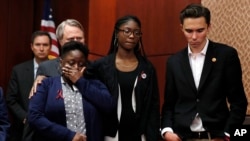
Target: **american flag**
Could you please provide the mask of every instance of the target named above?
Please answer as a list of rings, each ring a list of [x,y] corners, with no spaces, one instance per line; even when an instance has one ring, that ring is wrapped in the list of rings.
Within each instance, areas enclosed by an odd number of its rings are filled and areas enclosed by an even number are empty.
[[[53,59],[59,56],[59,49],[56,36],[55,33],[55,24],[53,20],[52,11],[51,5],[50,4],[50,0],[45,0],[43,12],[43,17],[41,21],[41,30],[44,31],[50,32],[49,33],[52,39],[52,47],[49,55],[49,59]]]

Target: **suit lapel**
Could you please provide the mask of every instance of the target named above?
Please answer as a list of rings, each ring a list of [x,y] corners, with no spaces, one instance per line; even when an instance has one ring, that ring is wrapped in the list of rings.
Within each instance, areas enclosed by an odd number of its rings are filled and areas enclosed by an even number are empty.
[[[204,64],[201,76],[199,85],[198,90],[200,90],[203,86],[212,68],[213,64],[212,58],[213,60],[216,56],[215,55],[213,43],[210,40],[209,43],[205,58]]]
[[[27,83],[31,85],[32,86],[34,79],[34,64],[32,59],[27,65],[24,73],[26,73],[23,75],[27,76],[27,80],[26,78]]]
[[[55,90],[51,91],[54,93],[50,95],[53,95],[53,97],[49,97],[55,100],[55,105],[56,103],[58,107],[63,107],[63,112],[60,112],[61,114],[60,113],[58,117],[62,118],[63,123],[65,120],[65,123],[63,124],[67,125],[66,122],[66,112],[64,102],[64,95],[62,87],[61,76],[58,76],[53,78],[54,79],[53,82],[54,80],[54,85],[53,89]],[[61,92],[61,97],[60,95]]]
[[[31,86],[32,87],[34,80],[34,64],[32,59],[31,61],[30,61],[26,64],[25,68],[22,72],[23,77],[24,75],[23,79],[25,80],[26,85],[21,85],[25,87],[20,88],[22,89],[23,88],[24,91],[25,89],[24,94],[25,94],[24,97],[29,97],[29,91],[25,92],[26,90],[30,90]],[[25,103],[28,103],[28,98],[27,98]]]

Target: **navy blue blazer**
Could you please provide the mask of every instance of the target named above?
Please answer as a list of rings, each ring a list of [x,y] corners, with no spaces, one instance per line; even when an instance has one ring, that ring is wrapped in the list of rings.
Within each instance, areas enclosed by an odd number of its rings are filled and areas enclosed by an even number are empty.
[[[40,140],[47,140],[68,141],[72,141],[73,137],[75,136],[75,132],[69,130],[66,126],[66,114],[65,109],[64,102],[63,98],[57,98],[58,92],[60,90],[62,90],[61,77],[49,77],[44,80],[41,85],[38,86],[37,93],[31,98],[29,108],[28,118],[29,124],[37,130],[35,134],[35,141]],[[82,78],[77,81],[75,85],[77,86],[83,97],[83,102],[84,116],[86,124],[86,135],[88,141],[103,141],[103,130],[101,118],[101,112],[108,113],[115,108],[115,104],[113,99],[109,92],[104,84],[97,80],[89,80]]]
[[[0,141],[5,141],[7,138],[9,134],[10,122],[8,116],[8,114],[6,104],[4,100],[4,96],[2,88],[0,86]]]

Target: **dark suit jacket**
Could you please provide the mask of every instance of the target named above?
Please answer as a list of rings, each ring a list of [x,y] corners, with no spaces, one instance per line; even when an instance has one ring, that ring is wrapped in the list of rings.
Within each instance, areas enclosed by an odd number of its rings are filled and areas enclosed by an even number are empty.
[[[28,109],[29,99],[29,95],[34,79],[34,65],[33,60],[30,60],[23,63],[17,65],[13,67],[7,91],[6,99],[8,107],[12,115],[13,119],[11,127],[11,137],[14,140],[20,141],[23,131],[24,127],[23,120],[26,118]]]
[[[9,134],[9,132],[10,124],[7,110],[6,103],[5,103],[3,91],[1,87],[0,88],[0,141],[5,141],[7,138]]]
[[[61,73],[60,68],[60,59],[59,57],[51,60],[49,60],[45,61],[40,63],[37,71],[37,75],[43,75],[48,77],[55,76],[60,76]]]
[[[206,130],[217,136],[224,136],[224,132],[230,132],[234,128],[242,124],[246,115],[247,102],[242,82],[242,72],[239,58],[235,49],[226,45],[209,41],[209,43],[206,54],[203,68],[198,89],[196,89],[189,61],[188,53],[188,49],[186,48],[175,55],[171,56],[167,61],[165,95],[165,101],[162,110],[162,128],[168,127],[172,127],[176,133],[183,137],[189,136],[190,130],[190,126],[196,114],[199,113],[204,126]],[[227,106],[227,99],[230,104],[230,111]]]
[[[50,77],[44,80],[41,85],[38,86],[37,93],[31,98],[29,107],[29,111],[28,120],[31,126],[37,130],[34,141],[48,141],[52,140],[61,141],[71,141],[76,133],[66,128],[66,116],[63,98],[56,98],[58,94],[58,90],[62,90],[61,77]],[[115,108],[115,104],[113,99],[109,93],[105,85],[99,81],[95,80],[89,80],[82,78],[75,83],[83,97],[83,103],[84,115],[86,126],[86,133],[88,141],[104,141],[103,135],[102,122],[100,112],[108,113]]]

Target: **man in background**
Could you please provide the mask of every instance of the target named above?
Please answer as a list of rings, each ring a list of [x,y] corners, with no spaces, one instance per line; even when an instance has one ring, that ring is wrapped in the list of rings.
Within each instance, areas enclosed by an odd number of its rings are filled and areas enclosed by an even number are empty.
[[[22,141],[22,140],[26,141],[29,139],[21,139],[26,137],[22,137],[28,135],[28,131],[26,131],[30,129],[25,127],[27,126],[26,121],[26,120],[29,102],[29,93],[35,78],[37,70],[38,67],[41,62],[48,60],[48,56],[51,48],[52,42],[52,40],[48,32],[41,31],[37,31],[32,34],[30,47],[34,55],[33,59],[14,66],[10,78],[6,97],[7,105],[13,118],[11,126],[10,141]]]

